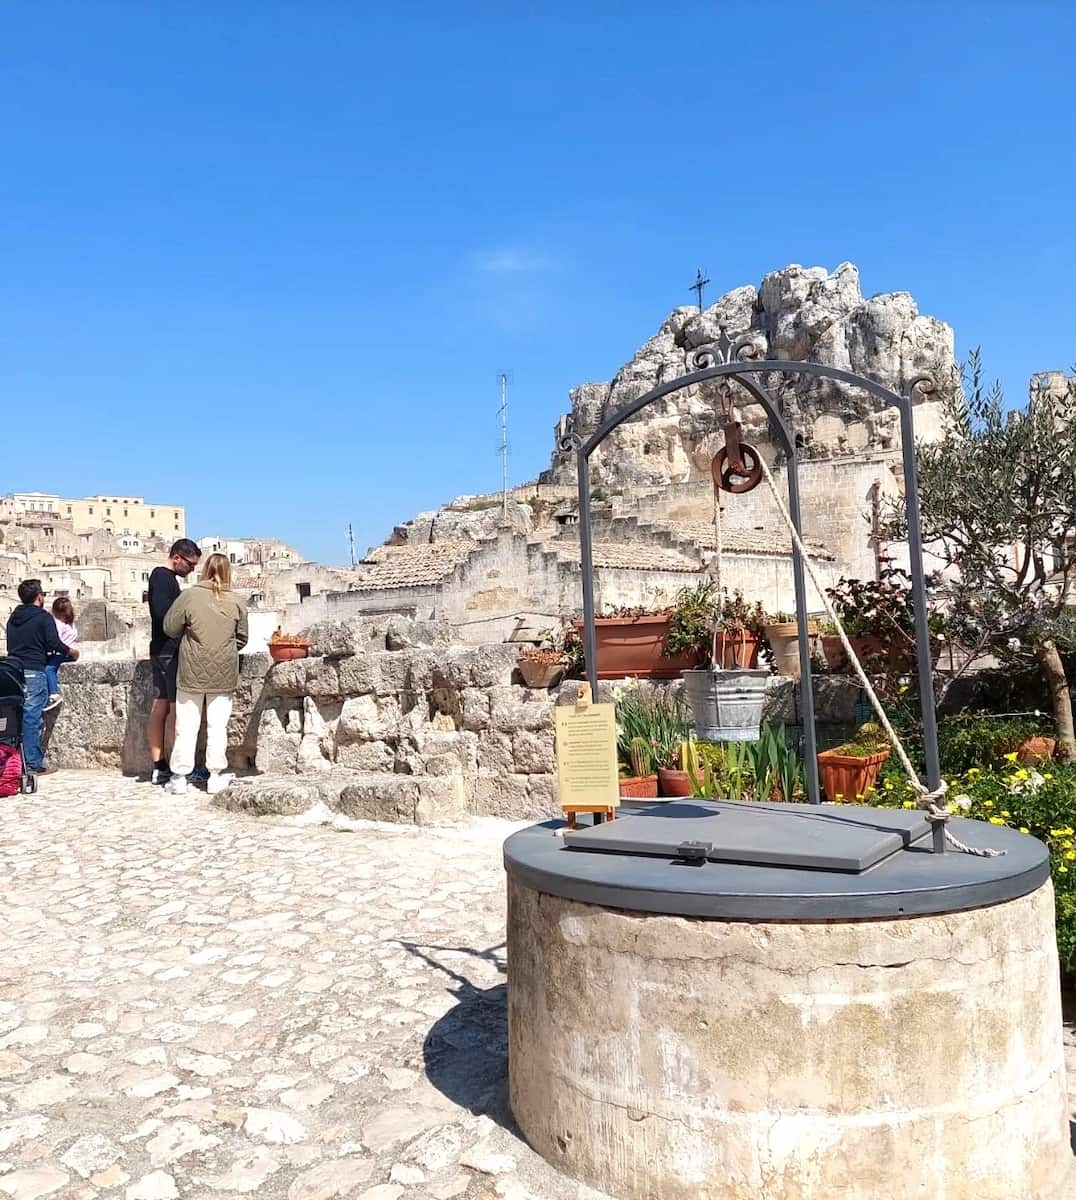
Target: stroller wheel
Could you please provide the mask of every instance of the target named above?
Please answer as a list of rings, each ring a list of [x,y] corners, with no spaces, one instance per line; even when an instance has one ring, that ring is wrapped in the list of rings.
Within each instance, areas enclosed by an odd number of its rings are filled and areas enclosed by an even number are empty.
[[[25,773],[22,779],[22,790],[24,794],[35,794],[37,791],[37,777],[31,773]]]

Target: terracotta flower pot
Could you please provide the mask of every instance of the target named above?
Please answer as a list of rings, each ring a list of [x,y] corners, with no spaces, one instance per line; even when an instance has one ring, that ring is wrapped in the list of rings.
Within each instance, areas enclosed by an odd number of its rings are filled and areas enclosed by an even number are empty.
[[[889,758],[890,750],[886,748],[873,754],[861,757],[841,754],[833,750],[820,752],[817,757],[822,787],[828,799],[834,802],[839,796],[843,799],[854,799],[865,794],[875,784],[881,765]]]
[[[917,664],[915,644],[899,641],[888,642],[877,635],[858,635],[849,635],[849,642],[867,673],[872,675],[888,672],[899,674],[914,674]],[[823,635],[821,639],[824,657],[830,671],[836,673],[846,673],[851,671],[851,664],[838,635]],[[931,638],[931,655],[932,665],[937,663],[943,644],[941,638]]]
[[[758,663],[760,640],[759,636],[746,630],[735,632],[718,631],[713,642],[713,658],[718,668],[726,670],[741,669],[755,669]]]
[[[527,687],[537,689],[547,689],[559,682],[563,675],[565,668],[561,663],[545,663],[525,658],[521,658],[518,663],[519,671]]]
[[[1056,749],[1056,739],[1045,736],[1033,736],[1025,739],[1016,750],[1019,763],[1026,765],[1033,765],[1052,759]]]
[[[658,776],[655,774],[641,777],[619,777],[619,793],[621,797],[636,798],[658,798]]]
[[[770,646],[778,673],[797,680],[800,676],[799,648],[798,639],[798,626],[796,622],[782,623],[765,625],[765,636]],[[808,639],[817,635],[817,624],[811,621],[807,623]]]
[[[278,663],[307,657],[309,652],[309,643],[277,641],[269,643],[268,647],[270,656],[274,663]]]
[[[689,772],[673,768],[658,767],[659,792],[662,797],[690,797],[693,791]]]
[[[696,652],[671,658],[663,656],[669,629],[669,615],[648,615],[636,617],[599,618],[595,620],[597,676],[602,679],[618,679],[630,676],[648,679],[678,678],[682,671],[697,666],[701,658]],[[576,621],[575,626],[581,639],[583,635],[582,623]]]

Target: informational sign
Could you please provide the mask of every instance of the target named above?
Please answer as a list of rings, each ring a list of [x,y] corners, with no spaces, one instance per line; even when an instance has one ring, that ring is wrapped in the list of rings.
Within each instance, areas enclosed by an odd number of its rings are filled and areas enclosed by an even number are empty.
[[[595,811],[613,809],[619,806],[619,788],[614,704],[563,705],[555,708],[556,756],[559,799],[560,806],[567,811]]]

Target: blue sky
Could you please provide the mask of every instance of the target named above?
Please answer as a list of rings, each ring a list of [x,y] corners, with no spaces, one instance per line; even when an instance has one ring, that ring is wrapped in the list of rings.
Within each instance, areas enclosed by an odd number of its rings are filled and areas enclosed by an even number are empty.
[[[543,467],[570,386],[609,376],[679,303],[700,264],[713,280],[710,297],[784,265],[858,263],[865,294],[903,289],[956,328],[960,352],[977,344],[1014,401],[1034,370],[1065,368],[1076,359],[1076,243],[1071,62],[1076,7],[1065,3],[640,3],[448,4],[254,0],[148,4],[36,0],[0,10],[0,394],[7,425],[0,490],[120,491],[188,505],[191,533],[279,535],[326,562],[345,559],[348,520],[362,550],[421,508],[499,485],[496,371],[512,369],[512,479],[522,482]]]

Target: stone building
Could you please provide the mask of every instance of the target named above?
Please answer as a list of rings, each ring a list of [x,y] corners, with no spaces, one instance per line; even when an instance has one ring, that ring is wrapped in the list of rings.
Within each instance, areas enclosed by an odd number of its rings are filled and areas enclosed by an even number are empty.
[[[35,492],[12,492],[0,499],[0,520],[6,515],[17,516],[27,513],[42,514],[69,521],[74,532],[78,533],[104,529],[116,535],[131,535],[143,538],[160,538],[170,541],[186,536],[186,514],[183,506],[150,502],[141,497],[101,495],[80,499],[67,499],[55,494]]]
[[[568,427],[586,438],[612,414],[656,385],[689,373],[696,353],[717,340],[722,329],[751,335],[761,357],[817,362],[860,374],[903,394],[917,376],[928,375],[938,385],[932,396],[916,395],[916,435],[929,440],[940,432],[940,397],[956,384],[952,329],[938,319],[921,314],[907,292],[863,298],[856,267],[845,262],[832,271],[794,265],[767,275],[758,287],[737,287],[704,310],[677,308],[608,383],[586,383],[570,392],[571,411],[558,421],[551,463],[535,483],[514,489],[505,512],[500,495],[466,496],[396,526],[386,545],[373,549],[345,585],[287,608],[288,626],[328,617],[396,611],[448,621],[462,640],[481,641],[579,613],[581,597],[574,456],[561,450],[558,441]],[[723,443],[723,421],[715,385],[684,387],[626,422],[591,457],[596,592],[599,605],[660,605],[685,584],[714,572],[717,535],[711,460]],[[842,574],[872,579],[883,561],[907,562],[904,546],[883,546],[876,531],[883,506],[902,491],[901,444],[897,414],[863,391],[800,375],[772,383],[782,414],[800,444],[800,480],[805,537],[827,583]],[[722,583],[777,611],[793,608],[791,539],[766,487],[745,494],[721,494]],[[771,437],[765,414],[743,393],[735,397],[746,438],[766,458],[781,489],[786,486],[784,457]]]

